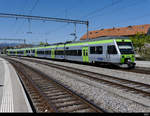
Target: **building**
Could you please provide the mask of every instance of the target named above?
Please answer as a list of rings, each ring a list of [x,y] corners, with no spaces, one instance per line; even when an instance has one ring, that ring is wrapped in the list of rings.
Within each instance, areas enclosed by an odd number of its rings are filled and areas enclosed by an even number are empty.
[[[91,31],[88,32],[88,37],[89,39],[93,39],[101,37],[113,36],[117,37],[115,36],[121,37],[119,36],[124,37],[128,37],[136,35],[139,31],[139,33],[147,34],[145,35],[150,34],[150,24],[146,24],[144,25],[139,25],[124,27],[119,28],[103,29],[99,30]],[[81,40],[86,40],[87,38],[87,34],[83,35],[80,39]]]

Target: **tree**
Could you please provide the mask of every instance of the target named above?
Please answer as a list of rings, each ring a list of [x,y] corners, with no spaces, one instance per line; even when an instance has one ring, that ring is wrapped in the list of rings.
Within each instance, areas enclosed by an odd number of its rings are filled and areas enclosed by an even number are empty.
[[[42,46],[47,46],[48,45],[47,41],[46,43],[42,42],[41,41],[39,45]]]
[[[150,43],[150,36],[148,35],[146,35],[142,33],[138,33],[134,36],[129,38],[132,40],[133,44],[133,45],[137,51],[138,53],[143,54],[144,52],[145,47],[145,43]]]
[[[146,39],[147,43],[150,43],[150,35],[145,36],[148,37]]]

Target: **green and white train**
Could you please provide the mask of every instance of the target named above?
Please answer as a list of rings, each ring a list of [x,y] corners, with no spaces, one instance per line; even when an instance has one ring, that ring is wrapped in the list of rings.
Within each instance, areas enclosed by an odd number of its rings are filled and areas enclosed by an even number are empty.
[[[12,56],[24,56],[41,58],[56,59],[64,60],[69,61],[73,61],[89,63],[100,63],[118,65],[116,66],[123,67],[134,68],[135,66],[135,56],[133,47],[132,42],[131,40],[127,38],[115,37],[104,37],[102,38],[92,39],[88,40],[72,42],[60,43],[43,47],[26,48],[16,49],[8,49],[7,51],[7,55]]]

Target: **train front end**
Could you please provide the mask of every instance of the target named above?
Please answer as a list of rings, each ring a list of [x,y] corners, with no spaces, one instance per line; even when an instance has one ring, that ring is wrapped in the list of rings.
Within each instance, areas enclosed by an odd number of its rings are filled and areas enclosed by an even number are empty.
[[[120,63],[121,65],[120,66],[124,68],[126,67],[129,68],[135,68],[136,63],[135,62],[135,55],[133,45],[131,40],[118,40],[120,41],[116,41],[116,42],[118,46],[118,48],[120,52]]]

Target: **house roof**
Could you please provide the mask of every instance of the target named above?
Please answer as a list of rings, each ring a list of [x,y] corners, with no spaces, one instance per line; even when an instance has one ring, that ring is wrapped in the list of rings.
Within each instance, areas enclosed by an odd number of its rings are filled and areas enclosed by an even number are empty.
[[[99,37],[114,36],[131,36],[137,34],[138,32],[140,33],[147,34],[150,28],[150,24],[147,24],[143,25],[139,25],[124,27],[119,28],[103,29],[99,30],[91,31],[88,32],[88,38],[91,39],[97,38]],[[81,40],[85,40],[87,38],[87,34],[83,35],[80,39]]]

